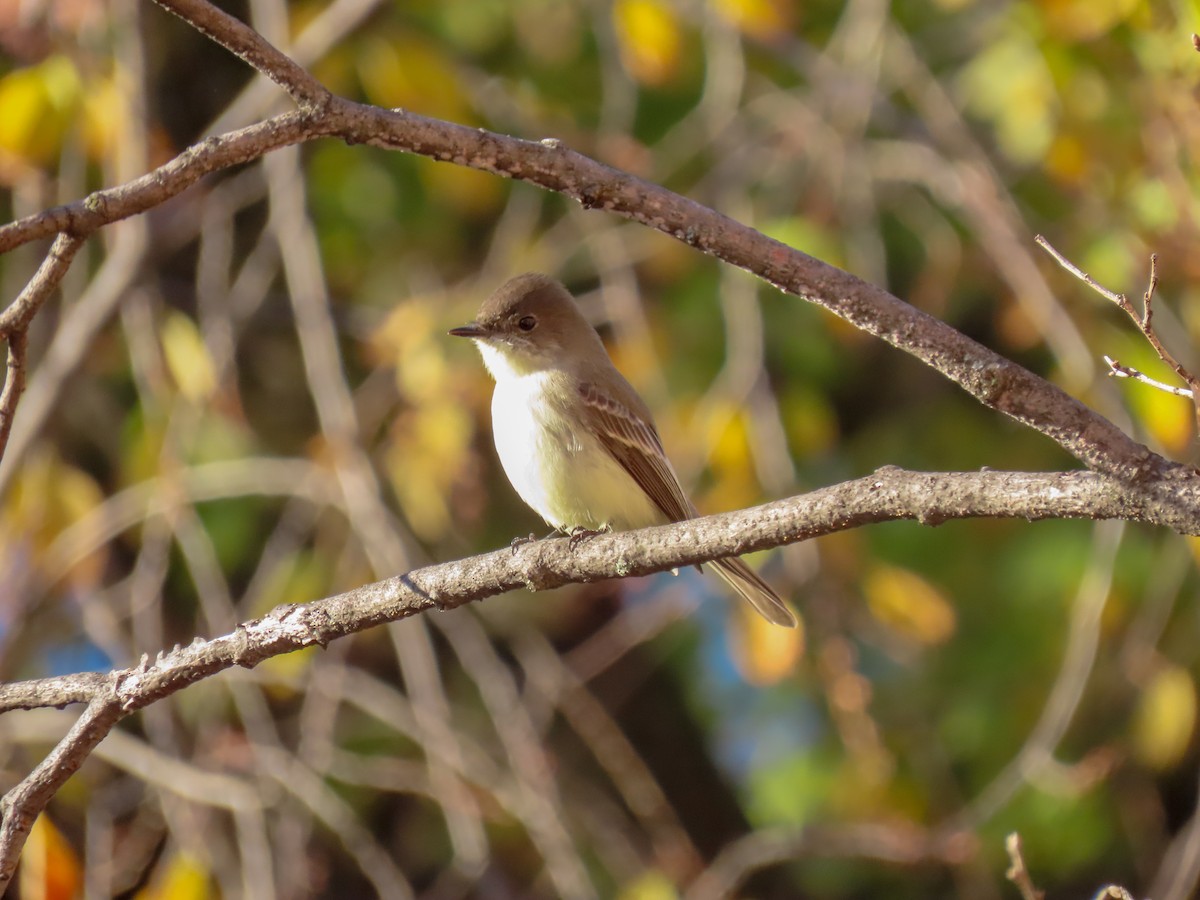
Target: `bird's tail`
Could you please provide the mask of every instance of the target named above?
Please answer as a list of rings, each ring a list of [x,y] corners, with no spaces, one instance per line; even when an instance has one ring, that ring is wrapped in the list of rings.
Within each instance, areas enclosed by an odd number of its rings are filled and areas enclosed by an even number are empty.
[[[711,561],[718,575],[736,592],[750,603],[759,614],[772,623],[787,627],[795,627],[797,623],[796,617],[769,585],[739,558],[733,557]]]

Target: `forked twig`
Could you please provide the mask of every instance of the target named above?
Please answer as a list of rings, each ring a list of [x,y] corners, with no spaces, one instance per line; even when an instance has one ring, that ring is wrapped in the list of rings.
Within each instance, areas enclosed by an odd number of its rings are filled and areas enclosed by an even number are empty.
[[[1139,382],[1174,395],[1190,398],[1195,403],[1200,395],[1200,379],[1178,361],[1164,345],[1153,325],[1153,301],[1158,286],[1157,255],[1151,254],[1148,286],[1143,295],[1142,310],[1140,314],[1126,295],[1111,290],[1101,285],[1052,246],[1044,236],[1038,234],[1034,240],[1066,270],[1125,312],[1135,324],[1163,362],[1170,367],[1188,387],[1184,389],[1172,387],[1149,377],[1137,370],[1121,364],[1108,356],[1104,358],[1112,376],[1134,379]],[[1200,422],[1200,406],[1197,407],[1197,417]]]
[[[1019,833],[1013,832],[1006,837],[1005,848],[1011,862],[1010,868],[1006,871],[1006,877],[1013,882],[1021,894],[1023,900],[1044,900],[1045,894],[1035,886],[1024,861],[1023,856],[1021,839]]]

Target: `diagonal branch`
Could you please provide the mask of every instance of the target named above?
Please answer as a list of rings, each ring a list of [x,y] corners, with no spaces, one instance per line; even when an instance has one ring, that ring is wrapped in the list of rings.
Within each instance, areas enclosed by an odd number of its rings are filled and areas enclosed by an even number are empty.
[[[200,142],[167,164],[135,181],[0,227],[0,251],[61,231],[85,236],[104,224],[141,212],[181,192],[205,174],[255,159],[278,147],[326,136],[412,153],[521,180],[572,197],[586,207],[604,209],[653,228],[760,277],[784,291],[817,304],[935,368],[985,405],[1049,436],[1088,467],[1135,483],[1168,474],[1190,478],[1194,471],[1169,463],[1121,431],[1117,426],[1054,385],[887,292],[684,197],[569,150],[556,140],[527,141],[397,110],[387,110],[331,96],[325,103],[276,117],[255,126]],[[243,25],[215,16],[205,19],[208,35],[283,83],[291,76],[276,70],[276,52],[260,37],[249,52]],[[187,19],[207,4],[201,0],[158,0],[159,4]]]
[[[251,66],[286,90],[300,107],[319,107],[327,101],[330,95],[326,88],[304,68],[276,48],[253,29],[234,17],[203,0],[172,0],[159,4],[186,22],[198,31],[232,52]]]

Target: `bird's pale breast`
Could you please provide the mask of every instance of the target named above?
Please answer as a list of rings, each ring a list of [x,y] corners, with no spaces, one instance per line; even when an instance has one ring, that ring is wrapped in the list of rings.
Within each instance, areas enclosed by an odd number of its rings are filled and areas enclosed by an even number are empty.
[[[558,382],[568,393],[559,390],[546,397],[554,379],[565,379],[560,373],[541,371],[498,380],[493,396],[492,411],[495,446],[506,474],[522,500],[554,527],[564,531],[579,527],[594,530],[610,527],[619,530],[661,523],[666,519],[636,482],[586,428],[563,413],[561,405],[552,399],[554,395],[570,397],[574,386]]]

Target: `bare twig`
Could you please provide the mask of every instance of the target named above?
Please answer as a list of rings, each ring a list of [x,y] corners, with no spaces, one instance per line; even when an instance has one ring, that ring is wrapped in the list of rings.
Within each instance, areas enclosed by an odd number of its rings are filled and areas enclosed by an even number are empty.
[[[1013,832],[1006,838],[1005,847],[1012,863],[1005,876],[1015,884],[1024,900],[1044,900],[1045,893],[1036,888],[1026,866],[1023,856],[1021,839],[1019,833]]]
[[[27,333],[24,329],[12,333],[9,338],[5,380],[0,397],[0,456],[2,456],[10,435],[18,401],[25,387],[26,375]]]
[[[1153,326],[1153,301],[1158,286],[1157,255],[1151,254],[1148,286],[1143,295],[1143,306],[1140,314],[1126,295],[1111,290],[1101,285],[1052,246],[1045,237],[1038,235],[1034,240],[1044,249],[1065,269],[1125,312],[1138,328],[1164,363],[1169,366],[1188,387],[1186,392],[1174,389],[1148,378],[1135,370],[1124,367],[1105,357],[1112,373],[1122,377],[1130,377],[1161,390],[1195,399],[1200,395],[1200,379],[1178,361],[1165,346]],[[1200,417],[1200,406],[1196,413]]]
[[[1105,355],[1103,359],[1110,370],[1109,374],[1114,377],[1132,379],[1155,389],[1178,396],[1191,399],[1194,395],[1192,390],[1169,385],[1151,378],[1135,368],[1123,364],[1115,359]]]

